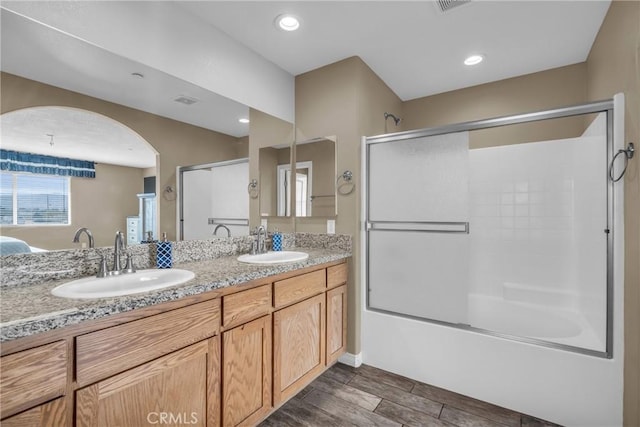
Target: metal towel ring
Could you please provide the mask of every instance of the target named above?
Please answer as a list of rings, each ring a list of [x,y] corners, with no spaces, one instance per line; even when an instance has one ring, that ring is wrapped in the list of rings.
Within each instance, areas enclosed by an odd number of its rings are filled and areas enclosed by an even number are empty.
[[[342,195],[346,195],[350,194],[354,191],[355,187],[355,183],[352,182],[353,176],[353,172],[347,170],[337,177],[336,182],[337,188],[337,192]],[[347,188],[345,191],[345,187]]]
[[[614,182],[618,182],[625,174],[628,164],[629,160],[634,157],[635,149],[634,144],[630,142],[626,149],[621,149],[616,153],[611,162],[609,169],[609,175],[610,179]],[[620,154],[624,154],[624,166],[621,172],[617,178],[614,178],[613,173],[614,165],[617,158]]]
[[[254,199],[258,197],[259,193],[258,187],[258,183],[256,179],[252,179],[248,185],[247,190],[249,194],[250,198]]]

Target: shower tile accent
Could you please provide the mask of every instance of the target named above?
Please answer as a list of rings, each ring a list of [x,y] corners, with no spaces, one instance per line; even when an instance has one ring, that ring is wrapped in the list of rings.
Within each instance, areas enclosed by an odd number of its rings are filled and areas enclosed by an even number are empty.
[[[572,343],[584,348],[604,351],[606,324],[605,314],[606,254],[602,230],[606,227],[606,182],[601,175],[605,117],[600,115],[582,137],[469,150],[470,227],[471,271],[470,292],[508,301],[530,304],[578,313],[575,317],[586,331],[581,342]],[[471,319],[477,327],[491,329],[477,319]],[[552,336],[549,341],[563,343]]]

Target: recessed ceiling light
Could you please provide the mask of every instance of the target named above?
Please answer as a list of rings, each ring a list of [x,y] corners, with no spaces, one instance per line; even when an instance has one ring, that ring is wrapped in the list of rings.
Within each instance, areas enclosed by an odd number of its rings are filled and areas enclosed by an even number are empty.
[[[250,120],[247,118],[241,118],[237,120],[240,121],[238,122],[245,124],[250,123]]]
[[[296,16],[289,14],[282,14],[277,16],[275,22],[277,27],[285,31],[293,31],[297,30],[300,26],[300,20]]]
[[[484,60],[484,56],[482,55],[476,54],[468,57],[464,60],[464,64],[469,66],[478,64]]]

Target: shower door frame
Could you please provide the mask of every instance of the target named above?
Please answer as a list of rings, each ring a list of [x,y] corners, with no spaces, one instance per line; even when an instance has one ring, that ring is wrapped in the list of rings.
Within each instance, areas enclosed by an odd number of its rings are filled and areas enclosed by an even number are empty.
[[[362,171],[363,193],[362,216],[363,220],[362,239],[365,250],[362,274],[365,279],[365,306],[366,310],[455,328],[507,339],[609,359],[613,359],[614,264],[613,256],[614,242],[613,224],[614,212],[614,183],[608,178],[608,167],[611,163],[614,151],[613,127],[614,123],[614,99],[595,102],[553,109],[460,123],[362,138]],[[370,149],[372,145],[432,136],[547,120],[570,117],[602,112],[606,113],[606,138],[607,168],[602,169],[607,181],[606,192],[607,206],[606,227],[603,231],[606,235],[606,336],[605,351],[599,351],[522,336],[507,334],[459,323],[454,323],[377,308],[370,305],[369,267],[369,230],[382,230],[384,228],[375,226],[376,222],[370,221],[369,215]],[[462,232],[468,232],[468,224]],[[443,232],[437,230],[431,232]]]

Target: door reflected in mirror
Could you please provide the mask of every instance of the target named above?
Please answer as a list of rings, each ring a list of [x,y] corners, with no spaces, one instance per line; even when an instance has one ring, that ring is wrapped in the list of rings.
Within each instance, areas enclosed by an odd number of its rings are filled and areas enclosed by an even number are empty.
[[[260,189],[260,217],[287,217],[291,216],[291,193],[289,184],[291,181],[291,156],[292,152],[290,144],[284,144],[273,146],[260,148],[259,153]]]
[[[310,216],[312,207],[310,190],[312,181],[312,162],[298,162],[296,165],[296,176],[292,177],[290,164],[277,165],[277,188],[276,192],[277,204],[277,216],[291,216],[291,183],[295,181],[295,210],[297,216]]]

